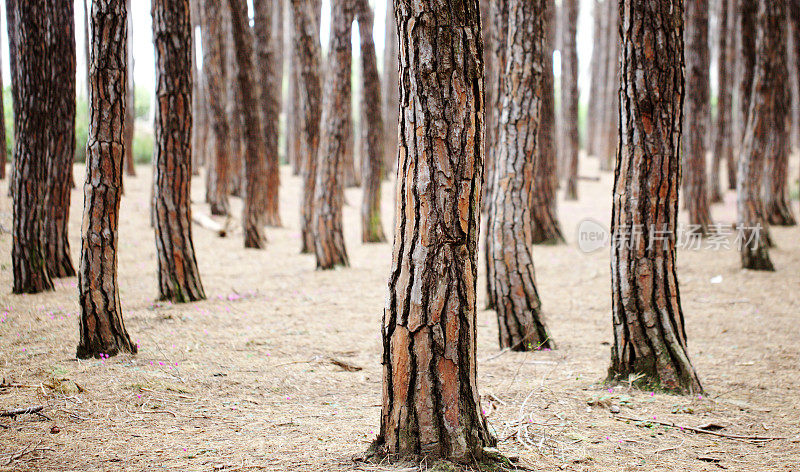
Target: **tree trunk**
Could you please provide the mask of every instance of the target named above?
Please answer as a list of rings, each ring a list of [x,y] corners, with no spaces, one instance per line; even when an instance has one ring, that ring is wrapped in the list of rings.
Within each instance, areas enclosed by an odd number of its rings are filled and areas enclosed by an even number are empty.
[[[208,126],[206,113],[204,77],[205,71],[199,69],[196,54],[196,46],[198,39],[197,29],[200,25],[200,18],[203,13],[199,0],[190,0],[191,29],[192,33],[191,58],[193,78],[192,103],[192,120],[193,118],[191,152],[192,160],[191,165],[192,175],[200,175],[199,168],[207,162],[205,158],[208,139]]]
[[[124,160],[125,162],[126,175],[131,176],[136,176],[133,149],[133,144],[135,121],[135,94],[134,77],[133,73],[134,69],[134,59],[132,51],[131,40],[133,36],[132,17],[129,14],[127,26],[129,40],[127,53],[128,67],[128,77],[126,87],[126,110],[124,126],[125,154]],[[126,10],[131,11],[131,0],[126,0]]]
[[[46,235],[45,258],[49,275],[54,278],[75,276],[76,272],[71,259],[68,235],[68,225],[71,191],[73,180],[72,175],[75,150],[76,80],[76,56],[74,12],[74,3],[70,0],[55,0],[51,3],[48,15],[48,33],[46,45],[50,87],[47,93],[49,115],[47,161],[47,186],[44,204],[44,230]]]
[[[209,122],[210,137],[214,145],[209,163],[207,193],[207,197],[212,215],[228,215],[229,211],[228,185],[229,179],[229,143],[228,139],[229,129],[226,111],[226,89],[229,78],[226,61],[224,57],[225,51],[226,30],[222,12],[228,8],[218,0],[203,0],[202,33],[203,68],[208,92]]]
[[[756,19],[757,25],[757,50],[752,92],[739,165],[737,187],[737,211],[740,236],[744,242],[740,248],[742,267],[746,269],[773,271],[774,267],[769,257],[768,244],[768,229],[764,204],[761,197],[766,153],[780,152],[782,143],[779,134],[785,134],[776,129],[786,119],[785,94],[785,44],[786,10],[784,2],[759,2]],[[779,93],[777,87],[782,87]]]
[[[385,92],[383,96],[383,109],[385,136],[384,150],[385,154],[384,177],[394,172],[397,167],[398,152],[399,90],[399,82],[398,75],[399,67],[397,26],[394,7],[394,0],[387,0],[385,32],[383,75],[383,81]]]
[[[362,154],[362,205],[361,209],[362,223],[362,242],[386,242],[386,237],[383,230],[381,215],[381,178],[383,174],[384,158],[384,125],[380,108],[373,105],[381,102],[381,85],[373,39],[374,13],[367,0],[356,0],[356,9],[359,28],[362,77],[361,115],[363,120],[361,128],[365,129],[364,150]]]
[[[602,115],[601,121],[600,136],[597,140],[598,154],[601,170],[613,170],[616,154],[616,147],[618,140],[618,116],[616,112],[618,108],[618,89],[620,69],[619,57],[620,47],[618,38],[619,18],[618,5],[612,0],[606,0],[607,8],[607,44],[608,50],[606,60],[606,80],[603,86],[603,108],[599,111]]]
[[[591,119],[598,117],[600,103],[600,91],[604,80],[603,73],[603,65],[602,58],[603,52],[602,47],[605,10],[599,0],[592,1],[593,29],[593,44],[590,68],[591,79],[587,115],[585,134],[586,144],[585,143],[587,155],[596,156],[596,140],[598,123],[598,119]]]
[[[154,0],[152,9],[153,36],[156,54],[156,103],[154,133],[155,148],[154,152],[155,172],[154,205],[156,220],[155,236],[159,271],[159,298],[179,303],[204,299],[205,295],[200,279],[192,238],[190,188],[191,181],[192,89],[192,35],[189,0]]]
[[[14,278],[13,283],[13,293],[37,293],[53,289],[53,284],[49,274],[46,260],[47,252],[47,238],[45,222],[46,210],[44,206],[47,189],[46,185],[51,119],[48,96],[49,88],[46,78],[52,67],[50,51],[46,42],[49,36],[47,15],[48,7],[44,0],[16,1],[8,3],[9,32],[13,31],[9,38],[14,102],[15,137],[14,144],[14,171],[12,177],[13,218],[12,260]]]
[[[488,230],[493,296],[498,319],[500,347],[520,351],[555,347],[547,332],[540,309],[541,305],[536,287],[532,256],[530,246],[534,236],[529,196],[535,183],[536,160],[545,158],[538,148],[543,143],[535,137],[541,136],[539,128],[543,119],[543,102],[548,99],[540,92],[544,86],[548,50],[547,43],[546,3],[550,0],[515,0],[510,2],[508,22],[508,60],[504,79],[502,116],[497,143],[491,225]]]
[[[84,209],[82,227],[82,244],[79,277],[79,290],[81,311],[79,344],[77,350],[77,358],[112,356],[122,352],[136,353],[138,347],[131,342],[123,322],[117,283],[117,257],[119,212],[122,183],[123,159],[125,148],[123,132],[126,107],[125,91],[127,84],[127,12],[124,0],[93,0],[91,18],[93,32],[90,59],[90,97],[91,109],[86,159],[86,181],[84,187]]]
[[[739,62],[739,116],[741,136],[737,137],[741,156],[747,126],[750,107],[750,102],[753,91],[753,82],[756,59],[756,36],[757,32],[756,21],[759,0],[738,0],[739,40],[738,58]]]
[[[5,106],[3,100],[3,93],[0,93],[0,179],[6,179],[6,167],[8,159],[6,131],[5,126]],[[4,87],[2,75],[2,67],[0,63],[0,92],[4,91]]]
[[[701,386],[687,353],[683,313],[681,309],[675,260],[680,166],[681,105],[683,98],[683,2],[671,0],[620,0],[622,60],[621,68],[619,157],[616,162],[612,224],[612,252],[611,256],[614,345],[611,354],[610,379],[626,380],[635,375],[644,375],[637,383],[682,393],[701,392]]]
[[[281,226],[279,207],[280,166],[279,157],[279,126],[281,98],[282,64],[278,46],[280,42],[273,30],[276,23],[274,16],[280,12],[273,11],[280,1],[272,0],[254,0],[254,25],[256,58],[256,67],[258,71],[258,79],[261,85],[260,118],[263,130],[262,135],[265,142],[266,152],[265,170],[266,174],[265,203],[265,218],[266,224],[277,227]]]
[[[557,216],[557,190],[558,186],[557,155],[555,137],[556,128],[553,57],[555,5],[554,0],[545,0],[545,46],[541,89],[543,96],[540,113],[540,121],[538,129],[538,155],[534,162],[534,181],[529,193],[533,244],[556,244],[564,242]]]
[[[298,81],[296,50],[294,39],[293,26],[294,22],[292,9],[289,3],[287,10],[287,15],[290,22],[286,34],[286,47],[289,52],[287,56],[288,67],[287,76],[289,78],[287,88],[287,95],[285,99],[284,108],[286,119],[286,159],[291,166],[293,175],[299,175],[301,171],[301,163],[298,157],[301,136],[299,122],[300,114],[298,111],[299,106]],[[292,0],[285,0],[289,2]]]
[[[19,95],[19,87],[18,83],[19,79],[17,76],[19,67],[14,54],[9,53],[9,65],[11,82],[13,119],[15,124],[19,111],[20,104]],[[7,34],[9,45],[9,52],[14,51],[18,48],[16,37],[16,0],[6,0],[5,4],[7,20]],[[14,192],[16,164],[13,161],[10,169],[11,173],[9,183],[8,196],[13,198]],[[18,127],[13,125],[12,158],[16,148],[16,143],[18,139]]]
[[[351,39],[353,16],[353,0],[340,0],[333,4],[329,47],[321,122],[321,138],[317,164],[314,204],[313,236],[318,269],[331,269],[339,265],[347,266],[349,263],[344,242],[342,223],[343,199],[343,167],[347,150],[348,127],[350,112],[349,78],[351,74],[351,60],[352,54]]]
[[[686,28],[684,32],[685,39],[686,77],[686,99],[684,104],[686,128],[683,145],[685,153],[685,196],[690,226],[700,234],[707,234],[712,223],[707,190],[706,165],[708,123],[710,118],[709,48],[708,41],[708,0],[685,0]]]
[[[578,125],[579,125],[579,99],[578,84],[579,68],[576,36],[579,11],[579,0],[565,0],[563,5],[564,9],[563,36],[561,92],[562,98],[562,118],[564,142],[562,147],[565,154],[566,178],[565,198],[569,200],[578,200],[578,172],[580,141]]]
[[[319,34],[319,17],[320,5],[319,0],[291,0],[294,26],[295,66],[298,77],[296,91],[298,98],[299,127],[301,138],[298,159],[301,164],[303,186],[301,208],[301,223],[302,253],[308,253],[315,249],[313,227],[315,184],[317,169],[317,155],[319,147],[322,87],[321,74],[321,50]]]
[[[224,22],[226,26],[225,60],[227,61],[228,80],[226,90],[226,113],[229,125],[228,145],[229,149],[229,186],[230,194],[244,199],[244,170],[245,148],[243,129],[243,109],[244,105],[238,80],[239,68],[237,60],[238,52],[234,43],[233,28],[230,8],[227,2],[223,0],[224,14]]]
[[[476,297],[477,249],[483,158],[483,54],[477,0],[443,2],[396,1],[396,12],[400,30],[401,86],[400,141],[396,229],[388,298],[383,323],[383,397],[381,432],[372,449],[404,458],[431,457],[471,463],[485,458],[483,447],[494,444],[481,410],[476,381]],[[451,58],[441,62],[435,58]]]
[[[736,0],[719,0],[719,27],[717,43],[719,52],[717,63],[717,109],[716,120],[714,124],[714,148],[709,183],[709,198],[712,203],[723,202],[720,171],[721,162],[725,160],[729,180],[735,180],[735,172],[731,175],[730,171],[735,168],[734,164],[732,134],[732,118],[733,108],[732,83],[735,76],[731,67],[734,58],[730,30],[730,18],[731,2]]]
[[[267,150],[261,118],[263,109],[260,87],[256,85],[253,50],[254,36],[249,24],[247,0],[229,0],[231,12],[231,23],[237,74],[236,79],[241,100],[240,109],[242,121],[242,137],[246,149],[243,158],[244,169],[243,194],[244,203],[242,216],[244,236],[244,248],[264,248],[266,238],[264,233],[267,196]],[[272,96],[271,107],[277,111],[277,100]],[[275,151],[277,151],[277,142],[275,142]]]

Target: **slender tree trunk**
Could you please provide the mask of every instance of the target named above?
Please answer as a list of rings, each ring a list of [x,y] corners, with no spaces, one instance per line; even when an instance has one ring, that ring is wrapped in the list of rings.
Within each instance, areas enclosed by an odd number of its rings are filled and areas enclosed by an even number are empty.
[[[117,255],[119,210],[122,185],[123,160],[125,145],[123,133],[126,105],[125,93],[127,84],[127,12],[124,0],[93,0],[91,14],[92,34],[90,77],[90,97],[91,109],[86,158],[86,181],[84,187],[84,209],[82,227],[82,244],[79,277],[79,298],[81,308],[80,339],[77,351],[77,358],[98,357],[102,354],[112,356],[122,352],[136,353],[138,347],[131,342],[123,322],[117,282]]]
[[[124,158],[126,175],[131,176],[136,176],[133,148],[133,144],[135,121],[135,92],[134,77],[133,73],[134,69],[134,59],[132,51],[133,26],[130,14],[127,21],[128,39],[127,51],[128,69],[126,91],[126,110],[124,126],[125,154]],[[126,0],[126,11],[131,11],[131,0]]]
[[[543,96],[538,134],[539,145],[537,150],[539,154],[534,162],[534,182],[529,193],[533,244],[556,244],[564,242],[557,216],[557,193],[558,183],[556,137],[556,123],[553,60],[553,46],[555,35],[554,21],[555,11],[555,0],[545,0],[545,46],[543,67],[544,75],[540,84]]]
[[[744,242],[740,248],[742,267],[746,269],[773,271],[774,267],[769,257],[766,214],[762,197],[763,171],[766,153],[780,152],[782,130],[776,130],[779,124],[785,122],[786,112],[784,96],[785,92],[785,43],[786,10],[784,2],[759,2],[756,19],[757,24],[756,61],[753,77],[753,86],[739,165],[737,187],[737,202],[739,233]],[[779,93],[777,87],[782,87]]]
[[[0,63],[0,179],[6,179],[6,167],[8,159],[7,146],[7,142],[5,126],[5,106],[3,100],[3,93],[4,87],[2,75],[2,67]]]
[[[373,105],[381,102],[381,85],[373,37],[374,13],[367,0],[356,0],[356,9],[359,28],[362,77],[361,115],[363,120],[361,128],[365,129],[364,150],[362,154],[362,205],[361,209],[362,223],[362,242],[386,242],[381,217],[381,178],[383,174],[385,140],[384,136],[383,119],[380,108]]]
[[[243,127],[243,109],[244,105],[238,80],[239,68],[237,60],[237,51],[234,41],[232,21],[230,8],[227,1],[223,0],[224,4],[224,20],[226,27],[225,60],[227,61],[228,79],[226,90],[226,113],[229,125],[228,145],[229,149],[229,189],[231,195],[244,198],[244,161],[245,157]]]
[[[735,190],[736,184],[736,175],[737,167],[736,158],[741,141],[737,140],[738,134],[738,122],[737,118],[738,114],[735,108],[737,84],[737,65],[740,59],[736,55],[737,47],[737,26],[738,22],[737,11],[737,0],[726,0],[728,4],[727,33],[727,46],[729,62],[726,66],[729,80],[727,87],[730,102],[728,114],[730,134],[729,141],[731,149],[726,167],[728,179],[727,180],[727,188],[730,190]]]
[[[76,272],[71,259],[68,235],[68,224],[71,190],[73,181],[72,174],[75,151],[76,79],[76,56],[74,10],[74,2],[70,0],[53,0],[48,11],[48,33],[45,45],[49,64],[46,70],[50,81],[50,87],[47,93],[49,121],[48,126],[47,173],[47,185],[44,206],[44,230],[46,235],[45,258],[49,275],[54,278],[75,276]]]
[[[49,274],[46,260],[47,252],[47,236],[44,218],[46,214],[45,203],[47,188],[46,183],[51,120],[48,82],[47,78],[52,67],[50,51],[46,43],[49,35],[47,14],[48,6],[44,0],[12,1],[8,6],[9,31],[14,31],[10,38],[15,120],[14,171],[12,177],[13,215],[12,259],[13,273],[13,293],[37,293],[53,289],[53,284]]]
[[[708,26],[709,16],[708,0],[685,0],[686,30],[685,28],[686,87],[685,113],[686,131],[684,137],[683,148],[686,153],[685,160],[685,195],[690,225],[701,234],[707,234],[712,223],[707,189],[706,164],[708,123],[710,118],[710,99]]]
[[[343,167],[347,150],[348,127],[350,112],[349,78],[351,74],[353,5],[352,0],[341,0],[333,3],[329,48],[321,123],[321,135],[315,188],[313,232],[317,265],[317,269],[331,269],[339,265],[347,266],[349,263],[344,242],[342,222],[343,202]]]
[[[200,279],[192,238],[190,188],[191,184],[192,92],[192,35],[189,0],[154,0],[152,9],[153,36],[156,54],[156,109],[154,130],[155,138],[155,172],[154,203],[156,226],[155,236],[159,271],[159,298],[179,303],[204,299],[205,295]]]
[[[12,157],[16,150],[16,143],[18,139],[18,126],[16,126],[16,121],[17,117],[20,113],[20,103],[18,70],[19,68],[16,55],[10,52],[18,49],[16,37],[17,33],[16,20],[16,8],[17,0],[5,0],[7,23],[7,34],[9,45],[9,64],[12,94],[12,107],[14,124],[13,128]],[[16,162],[12,162],[10,170],[11,174],[9,182],[8,196],[13,198],[14,192],[16,166]]]
[[[470,463],[485,458],[483,448],[494,443],[481,410],[476,380],[476,304],[477,248],[483,157],[483,57],[478,0],[443,2],[401,0],[396,3],[400,42],[401,74],[400,155],[395,242],[387,303],[383,323],[383,403],[380,434],[372,449],[404,458],[431,457]],[[435,60],[446,57],[451,61]]]
[[[262,135],[265,142],[266,152],[265,170],[266,174],[265,203],[265,222],[271,226],[281,226],[279,206],[280,167],[279,156],[279,127],[281,96],[282,64],[279,52],[279,38],[272,30],[276,23],[274,16],[282,11],[273,11],[280,2],[275,0],[254,0],[254,26],[256,54],[255,58],[259,81],[261,85],[260,117],[263,130]]]
[[[727,169],[734,169],[732,134],[732,89],[731,84],[735,76],[731,67],[733,60],[733,49],[731,45],[729,27],[729,15],[731,0],[719,0],[719,27],[717,43],[719,53],[717,67],[717,112],[714,127],[714,151],[709,181],[709,198],[712,203],[723,202],[723,197],[720,172],[721,162],[725,161]]]
[[[207,144],[208,126],[206,113],[204,77],[205,70],[199,70],[196,54],[196,44],[198,40],[197,30],[200,24],[200,17],[203,13],[199,0],[190,0],[191,13],[191,33],[192,37],[191,52],[191,60],[193,77],[192,102],[192,117],[193,121],[192,132],[192,161],[191,165],[192,175],[200,175],[199,168],[206,163],[205,157]]]
[[[603,51],[602,47],[605,10],[599,0],[592,1],[593,29],[593,35],[592,52],[590,68],[591,79],[587,115],[585,135],[586,143],[586,151],[588,155],[596,156],[596,138],[598,131],[598,120],[593,118],[598,117],[598,113],[600,98],[600,92],[603,81],[603,63],[602,59]]]
[[[530,246],[534,237],[529,196],[535,183],[536,160],[545,158],[538,148],[543,144],[536,136],[542,137],[539,127],[544,118],[542,109],[547,98],[540,93],[547,74],[546,57],[550,49],[547,45],[547,0],[512,0],[509,4],[508,31],[508,63],[504,77],[502,119],[497,143],[491,225],[488,232],[493,281],[491,285],[498,319],[500,347],[520,351],[554,347],[543,321],[535,279],[533,260]]]
[[[616,153],[616,147],[618,140],[618,116],[616,112],[618,108],[618,89],[620,69],[619,57],[620,47],[618,38],[619,18],[619,13],[617,5],[613,0],[606,0],[608,12],[606,13],[608,23],[607,30],[608,52],[606,70],[606,79],[603,92],[604,107],[601,111],[602,115],[602,126],[600,130],[600,138],[598,138],[598,152],[601,170],[613,170]]]
[[[320,5],[319,0],[291,0],[294,26],[295,62],[298,78],[296,91],[298,98],[299,127],[301,138],[298,159],[301,163],[303,186],[301,208],[301,223],[302,253],[308,253],[315,249],[313,227],[315,185],[317,170],[317,154],[319,149],[322,87],[321,74],[321,50],[319,34],[319,15]]]
[[[298,157],[301,136],[299,122],[300,114],[298,111],[299,106],[298,81],[296,50],[294,39],[293,16],[290,0],[287,0],[287,14],[289,21],[289,27],[286,32],[287,66],[288,66],[287,77],[289,78],[287,88],[287,97],[285,98],[284,109],[286,117],[286,159],[291,166],[293,175],[299,175],[301,171],[301,163]]]
[[[638,383],[683,393],[700,392],[701,386],[687,353],[683,313],[681,309],[675,260],[680,168],[681,105],[683,100],[683,6],[681,0],[620,0],[622,61],[621,67],[619,156],[616,162],[614,200],[612,220],[612,251],[611,258],[614,343],[611,354],[610,378],[624,380],[634,375],[643,375]]]
[[[757,32],[756,19],[759,1],[753,0],[734,0],[738,2],[739,37],[738,54],[739,66],[739,116],[741,136],[737,137],[741,156],[747,126],[750,107],[750,102],[753,91],[753,81],[756,58],[756,36]]]
[[[383,98],[383,109],[385,136],[385,177],[397,170],[398,161],[398,142],[399,82],[398,75],[399,67],[397,26],[394,7],[394,0],[387,0],[387,12],[385,28],[385,33],[383,75],[383,82],[385,90]]]
[[[579,0],[564,0],[564,22],[562,60],[562,76],[561,80],[563,131],[566,174],[567,179],[565,193],[566,200],[578,200],[578,171],[580,140],[578,127],[579,123],[579,101],[578,82],[579,68],[576,36],[579,11]]]
[[[229,143],[228,139],[229,129],[226,111],[226,91],[229,78],[226,60],[224,60],[226,31],[222,13],[228,6],[217,0],[203,0],[202,31],[203,68],[208,91],[209,123],[210,136],[213,144],[208,172],[207,198],[212,215],[228,215],[229,211],[228,187],[229,177]]]

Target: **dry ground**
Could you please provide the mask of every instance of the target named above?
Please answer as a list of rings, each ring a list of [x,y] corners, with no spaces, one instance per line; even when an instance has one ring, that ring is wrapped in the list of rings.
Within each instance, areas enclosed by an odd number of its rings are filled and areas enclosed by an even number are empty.
[[[0,410],[44,403],[51,422],[31,415],[1,421],[12,428],[0,429],[0,470],[184,471],[243,470],[302,471],[387,470],[392,468],[353,462],[350,457],[366,450],[378,427],[381,384],[379,332],[391,251],[389,244],[361,245],[358,212],[360,190],[348,190],[345,217],[351,268],[328,272],[316,271],[313,256],[298,254],[299,179],[284,171],[281,198],[285,228],[268,230],[270,243],[266,251],[243,250],[240,231],[223,240],[196,226],[195,243],[208,301],[179,306],[154,301],[156,282],[154,240],[148,221],[150,169],[142,165],[137,178],[127,179],[122,211],[119,260],[120,292],[127,328],[140,347],[139,355],[77,362],[77,279],[58,280],[56,292],[31,296],[11,296],[11,205],[4,189],[0,194],[0,292],[0,378],[23,386],[0,388]],[[494,312],[479,311],[479,386],[500,450],[536,470],[600,471],[715,470],[781,471],[800,470],[800,288],[798,228],[774,228],[776,273],[742,272],[735,251],[681,251],[678,271],[692,357],[707,392],[702,396],[681,397],[600,385],[607,367],[611,337],[608,250],[586,255],[577,250],[575,229],[585,216],[609,221],[611,175],[604,174],[599,182],[581,182],[581,202],[561,202],[560,213],[568,245],[534,248],[539,287],[557,351],[498,354]],[[609,410],[619,405],[622,415],[692,426],[716,422],[724,433],[788,438],[757,443],[615,420]],[[73,256],[78,253],[82,192],[74,190],[70,227]],[[734,194],[728,193],[726,203],[713,208],[718,222],[734,221]],[[195,211],[207,214],[201,178],[194,181]],[[384,187],[384,226],[390,230],[392,185]],[[584,175],[597,175],[595,160],[584,160]],[[331,363],[332,359],[364,369],[352,372]],[[77,181],[83,181],[83,168],[76,168]],[[241,203],[234,198],[235,215]]]

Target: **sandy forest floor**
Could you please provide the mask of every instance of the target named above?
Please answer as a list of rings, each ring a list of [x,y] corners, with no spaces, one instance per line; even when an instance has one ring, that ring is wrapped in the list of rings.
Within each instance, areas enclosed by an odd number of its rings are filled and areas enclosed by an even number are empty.
[[[30,415],[0,421],[12,427],[0,430],[0,470],[291,471],[396,470],[386,466],[353,462],[352,456],[365,451],[377,432],[381,399],[380,328],[391,250],[389,244],[361,245],[358,210],[361,190],[347,189],[346,235],[352,267],[330,272],[316,272],[313,256],[299,254],[298,216],[299,180],[284,169],[281,197],[285,228],[268,230],[270,244],[265,251],[243,250],[240,230],[222,240],[209,231],[195,226],[195,244],[208,301],[180,306],[156,302],[156,263],[153,232],[147,221],[151,169],[141,165],[138,177],[127,179],[121,214],[119,265],[121,301],[128,330],[140,347],[140,354],[105,360],[76,361],[78,313],[76,279],[57,280],[57,292],[30,296],[11,296],[11,203],[4,190],[0,196],[0,376],[15,387],[0,388],[0,410],[43,404],[50,421]],[[583,217],[610,220],[611,174],[603,174],[599,182],[582,181],[580,202],[560,202],[560,215],[568,245],[534,248],[540,294],[557,351],[498,354],[495,313],[481,309],[478,315],[479,388],[501,451],[534,470],[601,471],[709,470],[800,471],[800,248],[797,228],[774,228],[776,273],[741,272],[734,250],[682,250],[678,256],[681,291],[692,357],[707,394],[684,397],[600,385],[607,368],[611,334],[608,250],[584,255],[576,246],[576,228]],[[657,425],[619,421],[609,411],[618,406],[624,416],[696,426],[712,423],[724,426],[723,433],[787,438],[759,443],[690,433]],[[79,253],[82,191],[73,191],[70,232],[73,256]],[[725,224],[735,220],[734,194],[729,191],[725,204],[714,206],[714,217]],[[207,214],[201,178],[193,184],[194,211]],[[384,187],[384,226],[390,231],[392,183]],[[595,160],[584,160],[583,175],[598,175]],[[479,309],[485,305],[481,272]],[[349,372],[332,361],[363,369]],[[234,214],[239,215],[240,201],[233,198]],[[84,169],[75,167],[79,183]]]

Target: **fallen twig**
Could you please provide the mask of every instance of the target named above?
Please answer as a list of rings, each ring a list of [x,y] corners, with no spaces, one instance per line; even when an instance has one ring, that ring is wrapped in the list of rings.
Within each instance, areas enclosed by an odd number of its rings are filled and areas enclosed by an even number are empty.
[[[631,421],[656,424],[681,430],[686,430],[702,434],[707,434],[725,438],[758,441],[784,440],[787,437],[759,436],[740,435],[728,434],[684,425],[680,425],[675,423],[655,420],[637,418],[614,414],[613,417],[618,420],[623,421]]]
[[[17,416],[28,414],[34,414],[42,417],[50,421],[50,418],[45,415],[41,412],[44,408],[44,405],[40,405],[38,406],[30,407],[28,408],[14,409],[0,412],[0,417],[10,417],[13,419]]]

